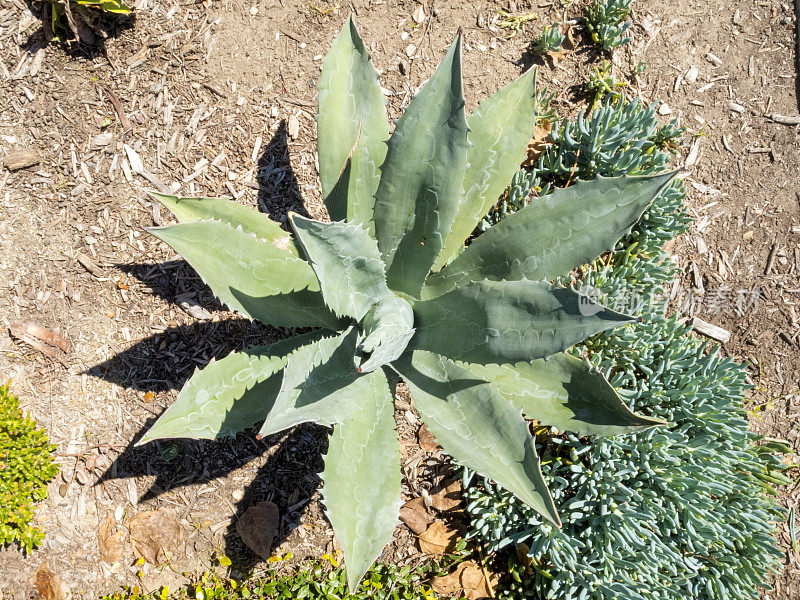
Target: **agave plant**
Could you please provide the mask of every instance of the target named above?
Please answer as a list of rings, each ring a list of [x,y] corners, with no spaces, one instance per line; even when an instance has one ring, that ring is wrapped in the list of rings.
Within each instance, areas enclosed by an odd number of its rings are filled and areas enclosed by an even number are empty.
[[[290,215],[293,236],[263,214],[223,199],[182,198],[152,194],[174,213],[180,224],[149,230],[185,257],[222,302],[242,315],[277,326],[314,328],[309,332],[265,346],[235,352],[197,372],[139,443],[161,438],[182,437],[211,439],[233,434],[262,422],[259,435],[269,435],[309,420],[332,428],[322,479],[325,509],[344,553],[349,583],[353,589],[391,538],[401,503],[400,448],[394,418],[395,388],[401,378],[410,389],[416,409],[444,450],[460,463],[496,481],[557,526],[561,523],[544,481],[527,417],[556,428],[590,436],[633,432],[661,422],[631,412],[602,375],[583,360],[563,352],[590,335],[634,321],[570,289],[547,283],[609,250],[632,226],[673,175],[595,179],[552,193],[509,216],[465,246],[477,223],[491,209],[525,156],[536,120],[534,73],[529,72],[483,101],[467,119],[461,81],[461,38],[459,34],[430,80],[415,95],[390,136],[385,104],[372,63],[351,19],[347,21],[325,61],[319,85],[318,150],[322,192],[332,223]]]

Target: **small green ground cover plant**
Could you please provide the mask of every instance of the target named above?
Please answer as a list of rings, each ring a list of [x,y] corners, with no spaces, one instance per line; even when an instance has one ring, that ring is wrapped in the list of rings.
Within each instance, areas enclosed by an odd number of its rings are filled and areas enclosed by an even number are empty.
[[[227,579],[209,572],[202,575],[197,582],[184,588],[171,591],[167,587],[148,593],[135,588],[103,597],[101,600],[291,600],[299,599],[318,600],[434,600],[438,597],[423,582],[438,572],[436,563],[428,562],[412,567],[400,567],[379,563],[370,568],[356,590],[350,593],[345,570],[341,567],[333,567],[325,561],[317,562],[311,561],[287,573],[258,577],[248,580]]]
[[[750,431],[742,407],[746,373],[743,367],[692,335],[676,316],[665,316],[666,288],[678,273],[662,245],[685,230],[689,219],[683,207],[683,187],[675,183],[662,192],[629,236],[620,241],[614,253],[584,268],[581,279],[613,307],[616,299],[626,299],[626,310],[642,316],[644,323],[635,330],[621,329],[604,333],[573,349],[584,353],[619,391],[633,410],[665,419],[670,425],[623,437],[589,439],[568,433],[540,437],[544,473],[565,523],[562,529],[554,528],[501,488],[475,478],[465,489],[474,532],[492,551],[518,544],[529,556],[523,565],[511,565],[516,581],[503,592],[503,597],[572,600],[720,600],[755,600],[782,556],[773,537],[774,521],[782,517],[771,497],[773,484],[787,484],[775,451],[789,451],[779,443],[760,443]],[[532,171],[518,173],[506,197],[493,214],[495,222],[566,182],[595,176],[657,172],[663,168],[681,131],[674,122],[659,128],[653,110],[623,99],[555,127],[552,144]]]
[[[531,50],[537,54],[544,54],[560,51],[565,38],[558,25],[546,27],[542,32],[531,44]]]
[[[631,412],[598,369],[564,350],[608,328],[633,326],[637,319],[606,308],[567,286],[553,285],[550,281],[612,249],[674,177],[675,173],[599,178],[552,192],[545,203],[520,209],[464,247],[479,221],[492,208],[523,160],[538,116],[533,70],[486,98],[468,118],[462,91],[460,33],[431,78],[413,98],[390,135],[384,99],[374,67],[351,19],[347,21],[325,60],[319,84],[318,151],[323,197],[333,222],[320,222],[289,214],[294,237],[264,215],[227,200],[153,195],[175,214],[180,224],[149,230],[185,257],[221,301],[241,314],[276,326],[317,328],[312,331],[265,346],[234,353],[196,373],[139,443],[173,437],[212,438],[233,434],[263,421],[258,435],[270,435],[308,420],[333,427],[322,475],[325,508],[343,552],[351,591],[394,534],[401,501],[400,449],[394,418],[394,392],[399,378],[407,383],[423,421],[445,451],[460,463],[494,480],[556,528],[561,522],[543,480],[534,441],[524,416],[581,435],[626,434],[664,422]]]
[[[92,30],[96,29],[99,19],[104,12],[113,15],[130,15],[133,9],[120,0],[44,0],[45,6],[49,6],[47,17],[50,23],[51,30],[54,38],[61,41],[72,35],[77,39],[83,41],[93,41],[94,37]]]
[[[594,0],[585,10],[586,26],[594,42],[601,45],[604,50],[610,51],[627,43],[632,39],[624,34],[631,25],[631,21],[625,21],[630,13],[632,0]]]
[[[49,442],[45,432],[36,428],[35,421],[22,413],[17,397],[10,392],[10,385],[0,386],[0,546],[15,544],[29,553],[40,542],[44,534],[33,525],[35,503],[46,498],[48,484],[58,472],[58,468],[52,461],[52,452],[56,449]]]

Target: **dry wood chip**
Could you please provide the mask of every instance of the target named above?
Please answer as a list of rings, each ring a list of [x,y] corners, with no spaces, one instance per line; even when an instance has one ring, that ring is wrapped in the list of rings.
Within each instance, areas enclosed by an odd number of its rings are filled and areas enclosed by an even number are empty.
[[[697,317],[693,317],[691,324],[696,331],[704,335],[725,344],[730,340],[731,334],[729,331],[705,321]]]
[[[299,121],[296,115],[293,114],[289,116],[287,127],[288,134],[291,139],[296,139],[299,135]]]
[[[87,255],[83,253],[78,253],[76,257],[77,261],[93,275],[96,277],[100,277],[103,276],[103,270]]]
[[[773,113],[766,116],[771,120],[779,124],[794,126],[795,125],[800,125],[800,115],[787,116],[775,113]]]
[[[10,323],[8,327],[11,336],[27,344],[50,358],[58,361],[66,366],[65,356],[69,349],[69,342],[60,336],[34,323],[27,322],[22,324],[16,323]]]
[[[4,164],[10,171],[14,171],[36,165],[39,163],[39,155],[35,150],[28,148],[26,149],[16,149],[8,152],[4,159]]]

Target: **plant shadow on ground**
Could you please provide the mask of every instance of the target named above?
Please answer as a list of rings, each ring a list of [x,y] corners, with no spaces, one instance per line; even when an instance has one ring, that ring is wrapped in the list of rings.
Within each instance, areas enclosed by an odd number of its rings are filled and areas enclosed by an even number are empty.
[[[64,52],[71,57],[91,60],[100,55],[108,60],[105,45],[105,39],[119,37],[123,32],[134,27],[136,19],[134,11],[126,15],[111,13],[95,9],[85,9],[84,13],[91,16],[91,26],[81,26],[81,32],[84,37],[84,41],[78,41],[72,32],[68,34],[71,38],[63,40],[60,44]],[[51,12],[51,2],[47,0],[24,0],[32,15],[40,21],[40,28],[29,35],[25,43],[21,44],[21,49],[33,54],[54,40]]]
[[[323,452],[327,446],[327,429],[309,423],[259,440],[254,437],[258,427],[239,433],[236,437],[213,440],[168,439],[154,441],[140,447],[135,447],[161,411],[136,403],[153,414],[100,478],[98,484],[117,479],[139,478],[156,475],[156,480],[138,500],[144,502],[185,486],[198,486],[227,475],[266,454],[266,459],[234,508],[235,512],[224,536],[224,550],[240,572],[247,573],[260,560],[240,540],[235,529],[236,520],[249,507],[263,500],[271,500],[278,505],[282,517],[273,547],[281,543],[299,522],[299,514],[319,486]],[[233,318],[221,321],[203,320],[184,325],[167,322],[162,331],[138,342],[107,360],[88,369],[86,373],[136,391],[162,392],[181,389],[196,369],[233,351],[282,339],[296,332]],[[285,225],[290,210],[307,216],[297,180],[289,162],[286,122],[282,122],[257,162],[258,208]],[[144,284],[146,291],[191,314],[191,309],[216,311],[224,308],[184,259],[162,262],[115,265]],[[265,397],[264,416],[270,406]]]
[[[588,31],[582,30],[575,35],[573,45],[565,40],[562,49],[566,49],[578,57],[577,63],[584,69],[590,69],[592,65],[611,56],[595,45]],[[538,69],[557,69],[557,59],[534,52],[529,44],[516,62],[523,73],[534,67]],[[585,82],[586,78],[581,76],[573,84],[567,84],[563,92],[563,99],[572,105],[578,105],[591,104],[594,95],[588,91]],[[542,93],[547,91],[543,86],[537,86]]]

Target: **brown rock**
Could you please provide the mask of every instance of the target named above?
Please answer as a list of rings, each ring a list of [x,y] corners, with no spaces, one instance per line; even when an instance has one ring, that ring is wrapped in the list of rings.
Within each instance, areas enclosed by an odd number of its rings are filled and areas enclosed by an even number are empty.
[[[264,501],[248,508],[236,523],[236,531],[244,543],[256,554],[266,561],[270,557],[275,531],[278,525],[280,516],[278,507],[270,501]]]

